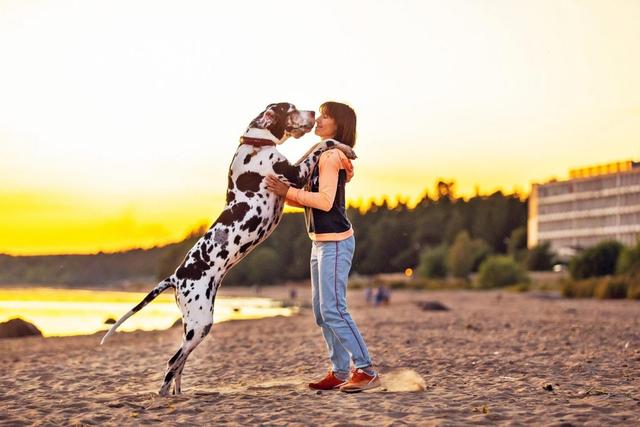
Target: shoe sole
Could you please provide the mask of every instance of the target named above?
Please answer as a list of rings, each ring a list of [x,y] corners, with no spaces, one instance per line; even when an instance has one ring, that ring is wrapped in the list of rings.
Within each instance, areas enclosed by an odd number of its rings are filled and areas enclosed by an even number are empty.
[[[381,387],[381,383],[378,379],[378,381],[373,383],[374,384],[368,384],[362,388],[354,389],[344,389],[340,388],[341,393],[342,392],[349,393],[357,393],[365,391],[374,389],[380,387]]]
[[[334,388],[316,388],[309,385],[309,389],[318,391],[328,391],[339,390],[340,388],[341,387],[347,383],[345,382],[343,383],[342,383],[333,387]]]

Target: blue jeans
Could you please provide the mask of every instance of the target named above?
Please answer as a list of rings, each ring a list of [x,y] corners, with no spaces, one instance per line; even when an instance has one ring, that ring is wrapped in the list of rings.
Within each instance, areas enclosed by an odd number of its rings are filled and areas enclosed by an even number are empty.
[[[357,369],[371,365],[370,357],[363,339],[355,323],[348,312],[346,302],[346,291],[349,273],[355,248],[355,240],[353,236],[341,241],[313,241],[310,261],[312,290],[312,304],[316,322],[321,327],[334,372],[345,373],[350,372],[350,358]]]

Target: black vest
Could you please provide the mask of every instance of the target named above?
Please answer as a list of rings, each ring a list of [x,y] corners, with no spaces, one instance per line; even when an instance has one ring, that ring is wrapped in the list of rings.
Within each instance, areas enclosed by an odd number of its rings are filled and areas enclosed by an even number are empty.
[[[351,224],[347,218],[345,206],[345,195],[346,173],[345,169],[340,169],[339,172],[336,193],[332,207],[328,212],[313,208],[305,207],[305,220],[308,232],[317,234],[330,233],[341,233],[351,229]],[[316,165],[311,175],[309,185],[309,191],[314,192],[319,192],[319,167]]]

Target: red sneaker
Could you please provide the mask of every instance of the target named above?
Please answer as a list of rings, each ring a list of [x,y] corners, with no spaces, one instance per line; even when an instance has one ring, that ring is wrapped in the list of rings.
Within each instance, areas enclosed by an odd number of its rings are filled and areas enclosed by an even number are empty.
[[[348,393],[353,393],[371,389],[376,388],[381,386],[381,382],[378,374],[370,375],[365,372],[361,369],[353,370],[349,381],[345,384],[340,387],[340,391]]]
[[[347,383],[347,381],[339,379],[334,375],[333,371],[330,370],[324,378],[317,382],[309,383],[309,388],[317,390],[330,390],[337,389],[341,386]]]

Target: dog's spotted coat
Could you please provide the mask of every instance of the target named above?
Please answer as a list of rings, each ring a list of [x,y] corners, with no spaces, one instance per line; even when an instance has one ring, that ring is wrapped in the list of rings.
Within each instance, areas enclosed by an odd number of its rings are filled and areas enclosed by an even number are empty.
[[[281,143],[291,135],[299,137],[313,128],[313,112],[298,111],[291,103],[271,104],[252,122],[242,138],[253,143],[241,143],[232,160],[228,176],[228,185],[225,208],[204,236],[199,239],[173,274],[158,284],[143,300],[116,323],[103,338],[102,343],[129,317],[145,306],[167,288],[173,287],[178,305],[182,313],[183,327],[183,344],[169,361],[160,394],[167,395],[173,381],[175,394],[181,393],[181,376],[188,356],[209,332],[212,327],[214,302],[217,291],[226,273],[271,234],[280,221],[284,205],[284,199],[267,190],[263,179],[270,174],[274,174],[296,188],[302,188],[318,161],[321,153],[329,148],[339,148],[350,158],[356,157],[351,148],[336,141],[326,140],[314,146],[295,164],[290,164],[284,156],[277,151],[276,144]]]

